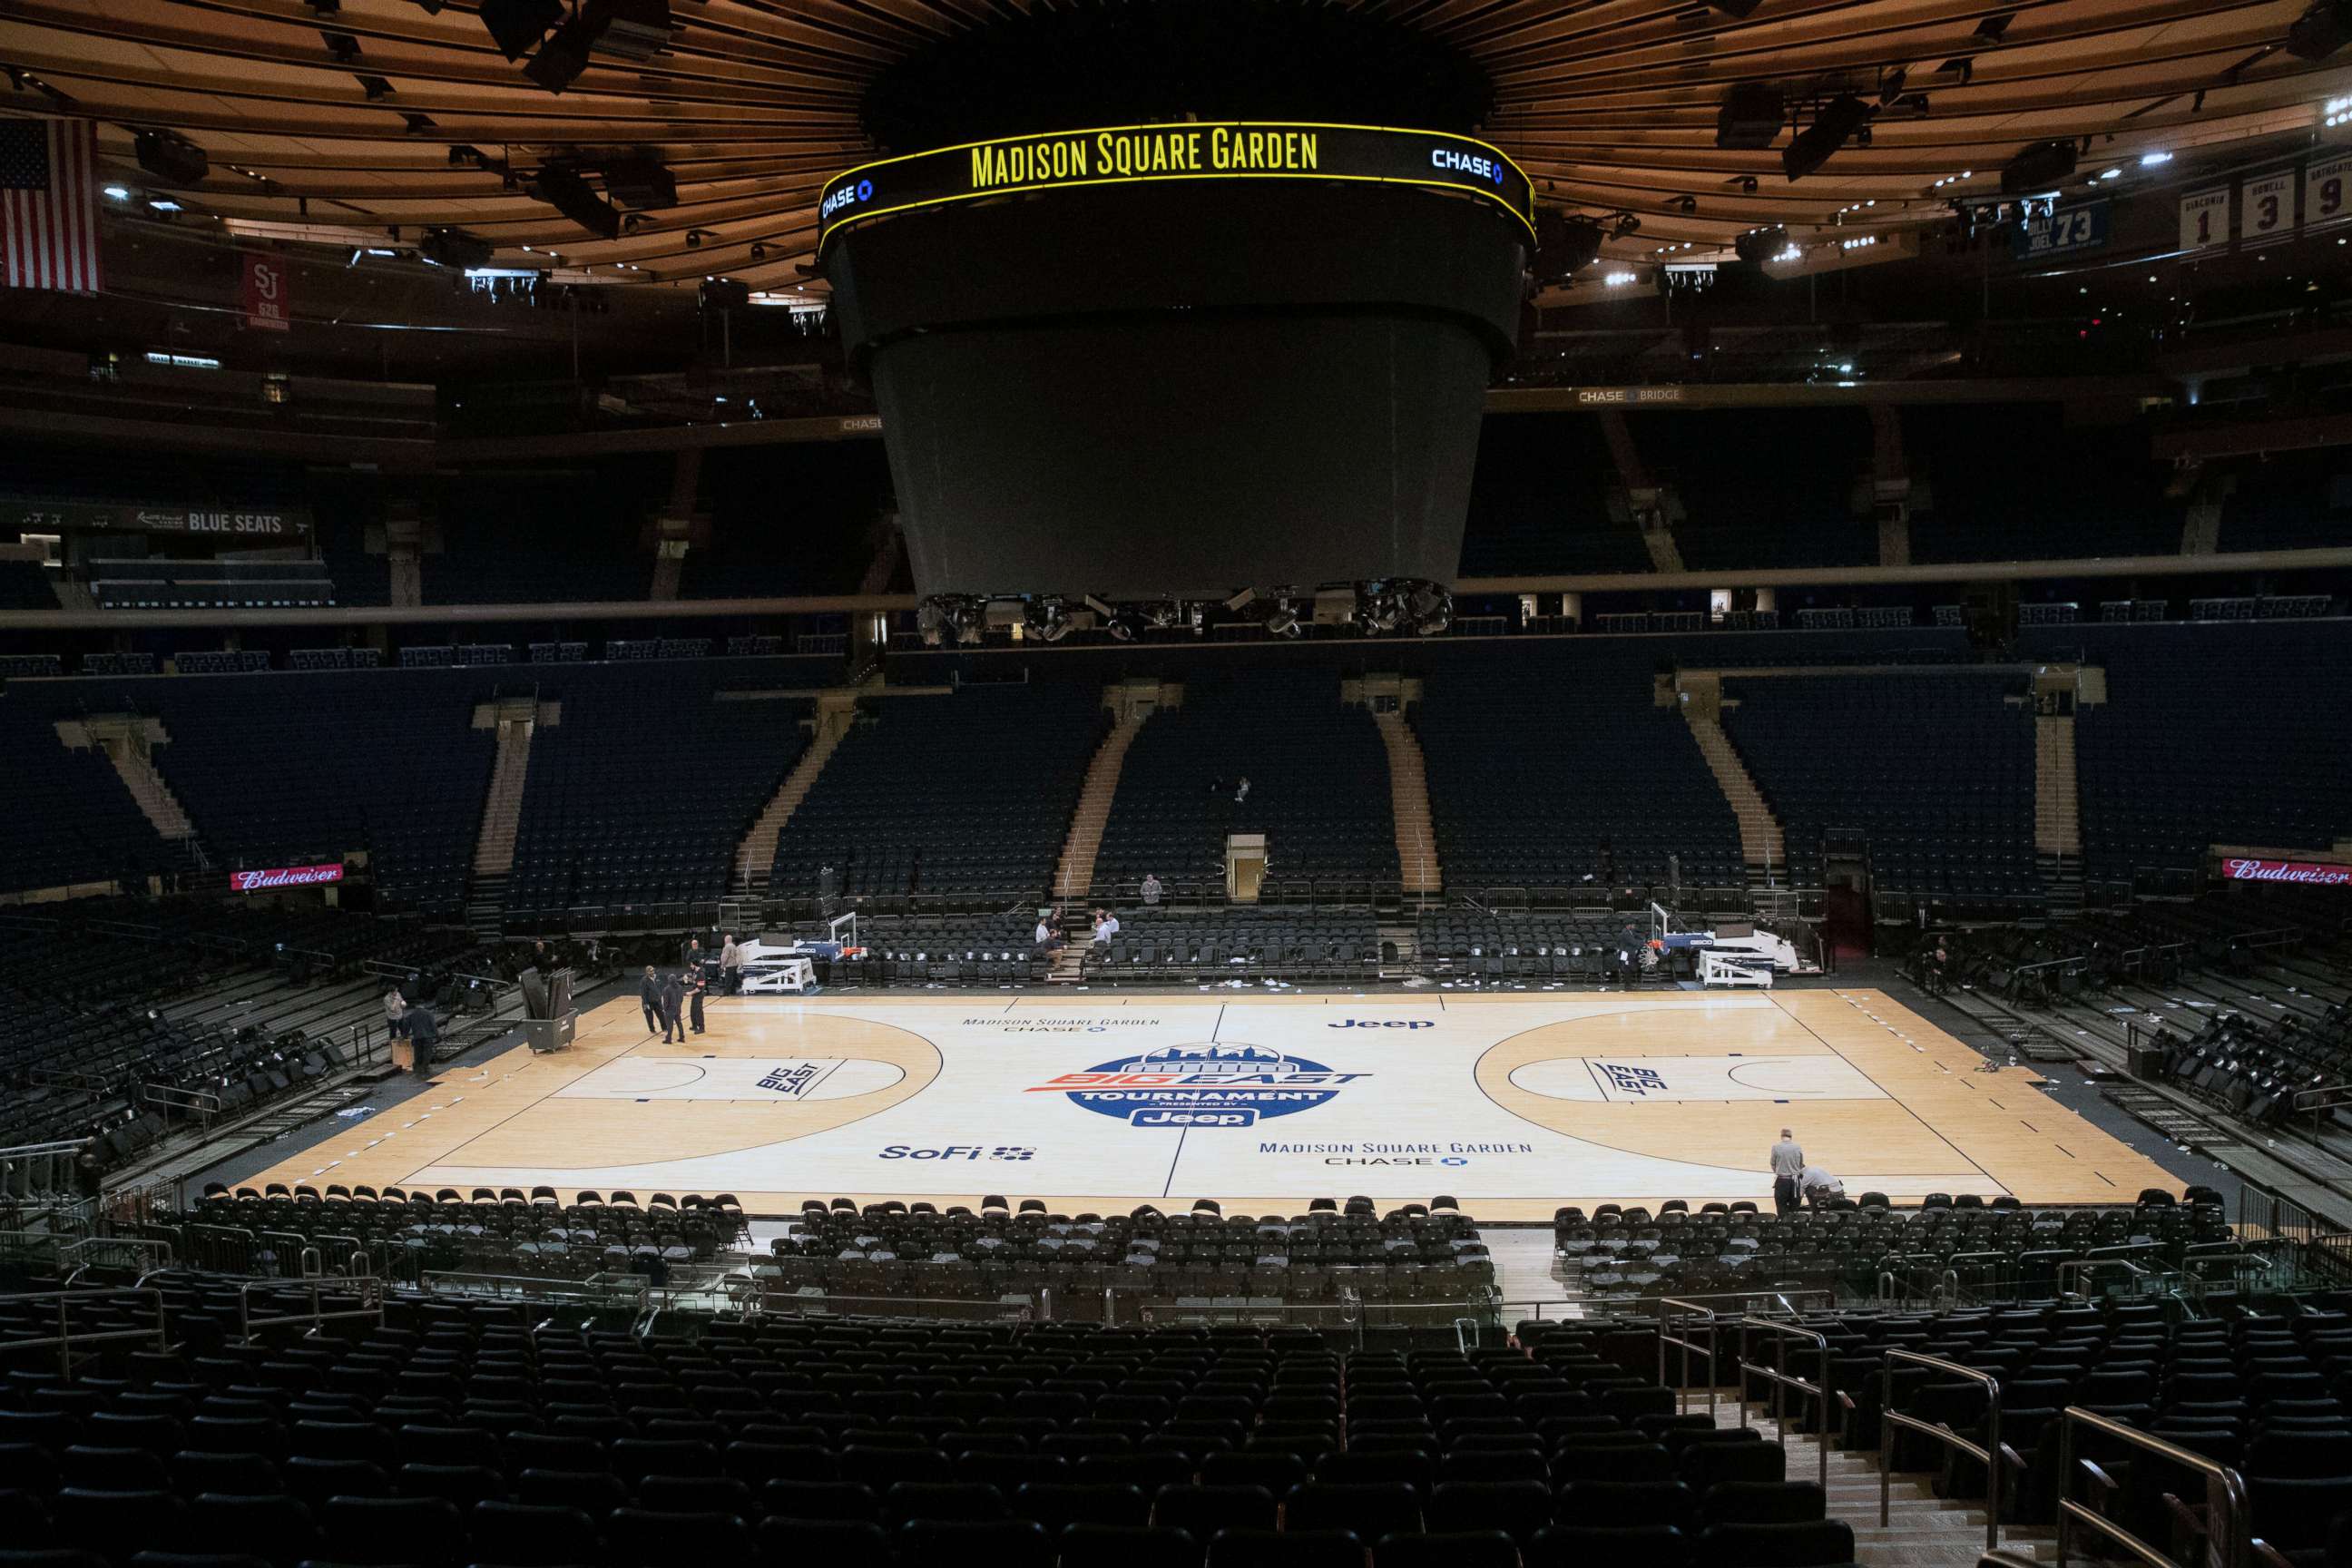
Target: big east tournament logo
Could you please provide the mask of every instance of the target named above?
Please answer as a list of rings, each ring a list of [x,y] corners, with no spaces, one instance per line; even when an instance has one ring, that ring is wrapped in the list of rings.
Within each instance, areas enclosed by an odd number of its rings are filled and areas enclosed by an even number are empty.
[[[1336,1072],[1320,1064],[1254,1047],[1207,1045],[1167,1047],[1099,1065],[1087,1071],[1063,1074],[1025,1092],[1063,1094],[1081,1107],[1141,1127],[1250,1127],[1263,1119],[1309,1110],[1336,1099],[1341,1086],[1368,1078],[1370,1074]]]

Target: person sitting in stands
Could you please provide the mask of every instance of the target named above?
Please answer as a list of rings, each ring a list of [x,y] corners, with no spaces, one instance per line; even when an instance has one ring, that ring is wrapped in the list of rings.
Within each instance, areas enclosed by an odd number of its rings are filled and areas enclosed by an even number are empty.
[[[1094,940],[1099,942],[1109,940],[1117,935],[1120,929],[1120,923],[1115,915],[1108,910],[1097,910],[1094,923]]]
[[[1245,803],[1251,789],[1250,781],[1245,775],[1239,780],[1234,799],[1236,805]]]
[[[1034,945],[1042,951],[1050,952],[1057,951],[1066,945],[1053,917],[1041,912],[1036,924],[1034,936]]]

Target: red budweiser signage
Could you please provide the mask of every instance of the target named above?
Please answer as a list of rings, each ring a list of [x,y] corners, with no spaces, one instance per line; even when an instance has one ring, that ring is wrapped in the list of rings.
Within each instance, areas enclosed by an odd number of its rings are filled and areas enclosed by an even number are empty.
[[[2226,858],[2222,863],[2225,877],[2230,879],[2334,885],[2352,885],[2352,867],[2321,863],[2246,858]]]
[[[342,879],[344,868],[341,863],[301,867],[241,870],[231,872],[231,886],[234,890],[247,892],[272,889],[338,882]]]

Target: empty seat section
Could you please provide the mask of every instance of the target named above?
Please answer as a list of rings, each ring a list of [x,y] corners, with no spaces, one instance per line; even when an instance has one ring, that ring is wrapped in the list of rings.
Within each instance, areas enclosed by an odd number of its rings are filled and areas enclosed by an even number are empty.
[[[997,893],[1035,900],[1049,882],[1089,759],[1110,721],[1097,689],[1075,681],[960,683],[949,695],[916,694],[868,700],[778,837],[771,887],[777,895],[806,898],[824,892],[856,899],[926,894]]]

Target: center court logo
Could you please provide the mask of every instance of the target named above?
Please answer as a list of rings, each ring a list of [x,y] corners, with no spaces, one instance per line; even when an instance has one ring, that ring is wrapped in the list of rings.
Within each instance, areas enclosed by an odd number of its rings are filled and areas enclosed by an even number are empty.
[[[1025,1092],[1062,1094],[1082,1108],[1141,1127],[1249,1127],[1265,1119],[1311,1109],[1336,1099],[1342,1087],[1372,1075],[1335,1071],[1318,1063],[1254,1047],[1209,1045],[1166,1047],[1098,1065],[1086,1071],[1062,1074]]]

